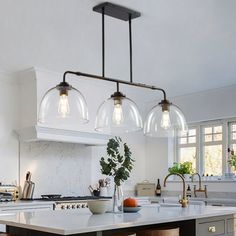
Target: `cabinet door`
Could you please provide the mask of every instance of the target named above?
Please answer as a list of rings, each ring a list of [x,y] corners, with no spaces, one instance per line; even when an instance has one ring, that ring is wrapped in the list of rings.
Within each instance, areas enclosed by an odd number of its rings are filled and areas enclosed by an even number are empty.
[[[219,221],[214,221],[199,223],[197,227],[197,236],[216,236],[225,235],[225,221],[223,220],[217,220]]]

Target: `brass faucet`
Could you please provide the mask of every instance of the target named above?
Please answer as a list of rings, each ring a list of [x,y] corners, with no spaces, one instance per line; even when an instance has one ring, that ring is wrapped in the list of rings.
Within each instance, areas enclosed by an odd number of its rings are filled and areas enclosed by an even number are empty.
[[[179,200],[179,202],[182,206],[183,207],[187,207],[189,202],[187,197],[186,194],[186,185],[184,177],[180,174],[178,173],[172,173],[170,174],[169,174],[165,177],[164,182],[164,187],[166,187],[166,182],[169,176],[175,175],[179,176],[182,180],[183,184],[183,191],[182,198],[183,199]]]
[[[198,176],[199,182],[199,187],[200,188],[196,189],[196,185],[194,185],[194,196],[197,197],[197,192],[204,192],[205,194],[206,199],[208,197],[207,194],[207,186],[205,185],[204,189],[202,188],[201,181],[201,177],[199,173],[194,173],[191,177],[193,183],[193,178],[196,174]]]

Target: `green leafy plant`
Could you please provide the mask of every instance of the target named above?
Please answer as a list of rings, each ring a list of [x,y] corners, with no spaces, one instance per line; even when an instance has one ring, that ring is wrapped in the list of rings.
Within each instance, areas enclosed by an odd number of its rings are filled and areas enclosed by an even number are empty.
[[[235,168],[236,171],[236,155],[231,155],[230,160],[229,158],[228,162],[230,165],[231,166]]]
[[[192,165],[192,162],[186,162],[180,163],[174,162],[172,167],[171,167],[168,169],[169,173],[173,174],[174,173],[178,173],[183,175],[186,174],[192,174],[194,173]]]
[[[171,166],[168,170],[170,174],[179,173],[180,173],[180,163],[178,163],[174,162],[172,168]]]
[[[107,158],[102,157],[100,161],[101,169],[102,174],[108,175],[114,177],[114,181],[117,186],[120,186],[122,182],[123,182],[128,179],[133,168],[134,159],[131,158],[131,153],[130,149],[126,143],[123,143],[120,137],[116,137],[109,140],[107,144]],[[122,147],[123,149],[123,153],[121,153]]]

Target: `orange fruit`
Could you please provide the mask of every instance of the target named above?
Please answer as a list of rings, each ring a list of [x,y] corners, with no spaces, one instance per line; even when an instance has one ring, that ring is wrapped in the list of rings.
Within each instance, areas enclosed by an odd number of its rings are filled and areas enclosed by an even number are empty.
[[[128,198],[124,200],[124,207],[137,207],[138,205],[138,201],[134,198]]]

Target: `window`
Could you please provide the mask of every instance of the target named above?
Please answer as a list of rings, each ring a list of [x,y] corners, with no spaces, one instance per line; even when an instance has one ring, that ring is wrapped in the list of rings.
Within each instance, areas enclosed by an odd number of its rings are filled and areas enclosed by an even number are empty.
[[[202,140],[203,158],[203,164],[204,162],[203,168],[203,172],[209,175],[220,176],[222,175],[222,171],[223,163],[222,156],[223,148],[222,133],[223,125],[217,125],[219,124],[215,125],[214,125],[202,127],[202,133],[203,137]]]
[[[178,151],[179,161],[180,163],[184,162],[189,161],[193,163],[193,167],[196,172],[196,161],[197,143],[197,132],[196,128],[192,128],[194,127],[190,128],[188,134],[185,134],[178,138]]]
[[[236,122],[231,122],[229,125],[229,145],[230,149],[234,151],[235,155],[236,153]]]
[[[229,125],[229,147],[232,152],[233,150],[234,156],[236,153],[236,122],[230,122]],[[236,173],[235,169],[231,168],[231,171],[234,171]]]
[[[195,170],[201,174],[205,174],[216,176],[221,176],[225,174],[223,173],[229,172],[230,168],[227,161],[227,149],[230,148],[236,155],[236,119],[231,119],[229,120],[224,120],[208,122],[203,122],[195,124],[189,126],[189,130],[188,134],[184,134],[180,137],[176,138],[175,146],[176,150],[175,161],[182,163],[186,161],[191,161]]]

